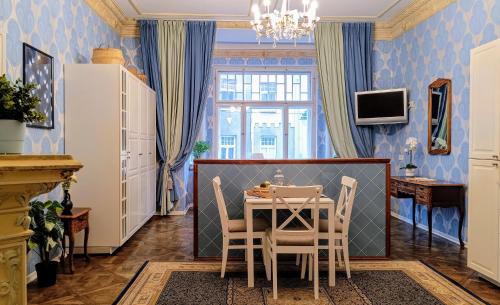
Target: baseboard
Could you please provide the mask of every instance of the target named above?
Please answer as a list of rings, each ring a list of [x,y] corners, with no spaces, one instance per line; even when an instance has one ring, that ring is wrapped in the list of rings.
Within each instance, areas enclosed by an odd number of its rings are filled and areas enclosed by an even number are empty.
[[[36,271],[34,271],[27,275],[27,280],[26,278],[27,283],[30,283],[36,280],[37,278],[37,276]]]
[[[181,211],[171,211],[166,215],[171,216],[185,216],[193,206],[193,203],[190,203],[185,210]]]
[[[455,237],[440,231],[433,228],[432,234],[440,237],[445,239],[458,245],[460,245],[459,239]],[[413,225],[413,220],[398,214],[396,212],[392,211],[391,212],[391,216],[398,219],[411,225]],[[423,230],[428,231],[428,226],[417,222],[417,227]],[[465,246],[467,248],[467,244],[464,240]]]

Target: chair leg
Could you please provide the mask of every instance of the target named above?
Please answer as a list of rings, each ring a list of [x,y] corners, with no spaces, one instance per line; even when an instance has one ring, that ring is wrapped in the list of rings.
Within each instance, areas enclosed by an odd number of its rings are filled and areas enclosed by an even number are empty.
[[[339,266],[340,268],[343,264],[342,263],[342,253],[340,248],[341,244],[340,240],[335,240],[335,245],[340,247],[335,250],[336,251],[336,255],[338,260]]]
[[[277,255],[278,254],[274,253],[272,255],[272,272],[273,290],[273,299],[277,299],[278,298],[277,289],[278,288],[277,283],[278,279],[277,278]]]
[[[301,256],[302,260],[301,273],[301,279],[304,279],[305,277],[306,268],[307,266],[306,267],[307,261],[307,256],[306,254],[302,254]]]
[[[313,256],[310,254],[308,254],[309,264],[308,269],[309,267],[308,280],[311,281],[313,280]]]
[[[348,246],[348,241],[347,237],[346,237],[342,239],[342,243],[343,253],[347,278],[351,278],[350,269],[349,255]]]
[[[222,261],[221,274],[221,278],[224,278],[227,261],[228,254],[229,240],[228,238],[223,238],[223,247],[222,254],[223,256]]]
[[[314,293],[315,299],[319,299],[319,256],[318,251],[316,248],[314,255]]]
[[[262,242],[263,247],[262,252],[264,263],[266,275],[267,280],[270,281],[271,279],[271,270],[270,259],[268,249],[268,245],[264,238],[263,237]]]

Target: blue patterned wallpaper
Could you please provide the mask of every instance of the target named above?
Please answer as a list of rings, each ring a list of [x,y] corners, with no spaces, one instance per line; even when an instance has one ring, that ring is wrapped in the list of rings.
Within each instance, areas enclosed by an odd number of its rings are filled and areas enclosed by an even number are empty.
[[[415,108],[410,110],[410,124],[401,126],[395,125],[377,129],[376,137],[376,156],[392,158],[393,174],[403,174],[398,169],[403,162],[398,160],[405,143],[406,138],[410,136],[416,137],[420,142],[416,155],[416,161],[421,175],[465,183],[468,179],[468,154],[469,94],[469,73],[470,49],[500,37],[500,0],[458,0],[394,41],[376,41],[374,55],[375,75],[375,87],[380,89],[405,87],[409,89],[410,100],[415,102]],[[451,78],[453,91],[452,124],[452,153],[448,155],[435,156],[427,154],[427,86],[437,78]],[[433,228],[456,239],[458,224],[458,213],[451,209],[434,209]],[[412,214],[410,201],[392,199],[392,210],[402,216],[411,219]],[[427,225],[427,215],[424,207],[419,207],[417,218],[419,223]]]
[[[7,73],[10,79],[22,78],[22,43],[26,42],[47,53],[54,57],[55,103],[55,129],[51,130],[28,128],[24,149],[25,153],[64,153],[64,97],[63,64],[68,63],[85,63],[90,62],[92,49],[100,45],[120,47],[120,36],[115,32],[82,0],[0,0],[0,21],[4,24],[7,34]]]

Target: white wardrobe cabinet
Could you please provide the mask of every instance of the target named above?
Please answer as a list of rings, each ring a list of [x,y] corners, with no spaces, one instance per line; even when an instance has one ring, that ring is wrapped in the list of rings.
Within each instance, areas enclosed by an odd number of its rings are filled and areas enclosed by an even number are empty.
[[[470,93],[470,114],[469,143],[470,147],[468,205],[468,240],[467,265],[481,274],[481,276],[500,286],[500,162],[499,158],[500,152],[500,39],[471,50]]]
[[[71,189],[72,200],[75,206],[92,208],[90,219],[89,251],[93,253],[111,253],[123,244],[154,215],[156,194],[156,95],[154,91],[120,65],[88,64],[65,64],[65,152],[78,158],[84,165],[84,169],[79,172],[78,181]]]

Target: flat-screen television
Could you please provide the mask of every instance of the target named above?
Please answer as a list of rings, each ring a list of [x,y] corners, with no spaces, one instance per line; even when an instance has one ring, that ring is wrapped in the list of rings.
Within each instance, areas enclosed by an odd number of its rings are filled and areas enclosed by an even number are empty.
[[[402,88],[400,89],[396,89],[372,91],[358,92],[355,93],[356,99],[355,104],[356,124],[359,125],[394,124],[403,124],[408,123],[408,115],[407,92],[406,88]]]

